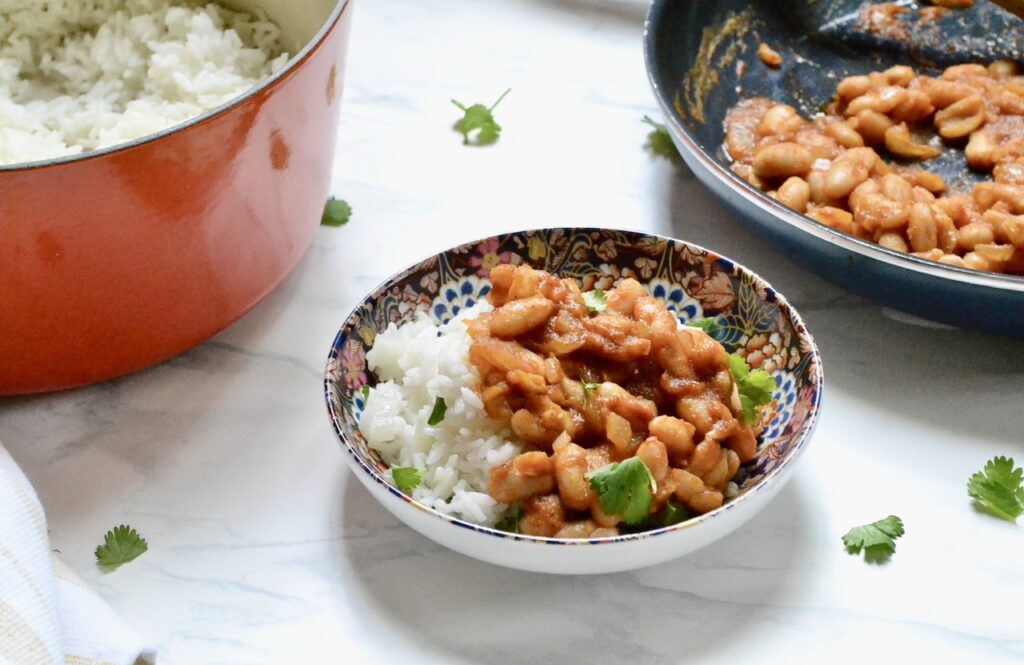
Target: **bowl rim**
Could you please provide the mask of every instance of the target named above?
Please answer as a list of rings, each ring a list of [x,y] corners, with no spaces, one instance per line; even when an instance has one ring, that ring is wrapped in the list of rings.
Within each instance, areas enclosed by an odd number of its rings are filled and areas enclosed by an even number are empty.
[[[684,531],[721,516],[738,506],[748,504],[747,498],[772,487],[786,470],[803,454],[816,430],[824,392],[824,374],[821,354],[805,322],[789,301],[765,279],[742,264],[694,243],[659,234],[633,230],[582,226],[578,227],[544,227],[524,229],[495,234],[433,253],[392,274],[357,302],[341,324],[329,350],[324,375],[324,394],[329,418],[336,437],[359,467],[393,496],[421,511],[441,519],[451,525],[490,536],[538,544],[557,545],[603,545],[638,541],[662,535]],[[593,231],[623,233],[638,237],[647,237],[710,254],[733,265],[740,274],[746,274],[753,278],[754,283],[774,293],[776,307],[787,315],[794,331],[818,368],[814,385],[816,398],[803,423],[789,452],[754,485],[738,496],[712,511],[670,526],[635,533],[596,538],[560,538],[536,536],[507,532],[491,527],[472,523],[440,512],[401,492],[361,458],[341,425],[341,415],[335,408],[332,398],[332,390],[340,394],[343,389],[331,379],[331,360],[339,353],[356,311],[364,304],[375,300],[392,285],[435,257],[461,250],[469,250],[489,240],[515,234],[552,232],[557,230],[588,233]]]
[[[741,178],[714,156],[707,153],[697,142],[682,123],[667,92],[660,84],[658,75],[661,71],[658,61],[655,37],[661,24],[660,19],[669,0],[652,0],[644,24],[644,59],[648,80],[666,123],[676,141],[692,159],[686,160],[690,167],[694,168],[694,162],[737,195],[764,212],[818,239],[873,260],[941,279],[1013,292],[1024,292],[1024,277],[979,271],[939,263],[892,250],[838,231],[783,205]]]
[[[0,164],[0,178],[6,173],[32,170],[72,163],[82,162],[129,150],[186,130],[230,111],[266,90],[275,86],[304,63],[323,42],[339,21],[341,16],[351,3],[351,0],[335,0],[334,7],[319,29],[286,63],[279,71],[275,72],[241,94],[201,114],[153,133],[124,142],[98,149],[79,153],[10,164]]]

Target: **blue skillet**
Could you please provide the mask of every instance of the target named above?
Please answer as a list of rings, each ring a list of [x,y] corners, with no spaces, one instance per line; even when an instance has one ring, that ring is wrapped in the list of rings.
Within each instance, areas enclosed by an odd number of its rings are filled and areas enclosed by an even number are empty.
[[[836,84],[842,77],[907,63],[923,73],[937,73],[950,64],[1008,59],[1024,63],[1024,22],[993,4],[979,0],[972,9],[947,11],[935,19],[919,3],[906,0],[897,3],[903,13],[882,29],[865,24],[858,15],[863,2],[846,0],[654,0],[648,15],[645,36],[645,55],[649,78],[675,142],[690,169],[756,232],[782,248],[796,261],[850,291],[916,315],[962,327],[1024,337],[1024,277],[985,273],[948,266],[896,252],[839,232],[782,206],[731,172],[722,148],[724,115],[742,97],[764,96],[791,104],[807,117],[822,109],[834,93]],[[947,182],[967,185],[983,177],[968,170],[961,150],[950,148],[926,167],[942,174]],[[757,46],[764,41],[784,57],[780,69],[769,69],[756,57]]]

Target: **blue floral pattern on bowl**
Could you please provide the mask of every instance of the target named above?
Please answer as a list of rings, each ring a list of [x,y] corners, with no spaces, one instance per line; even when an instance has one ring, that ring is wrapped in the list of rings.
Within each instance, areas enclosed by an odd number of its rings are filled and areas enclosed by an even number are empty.
[[[485,298],[491,288],[490,282],[474,275],[465,277],[443,284],[440,288],[440,293],[434,299],[428,311],[435,323],[446,323],[464,310],[472,307]]]
[[[712,333],[730,351],[745,357],[752,368],[763,368],[775,378],[776,386],[755,457],[749,464],[739,496],[715,511],[662,530],[616,536],[610,540],[641,538],[694,524],[729,509],[747,493],[756,491],[800,452],[814,429],[823,387],[820,355],[802,320],[782,296],[750,271],[701,247],[676,240],[634,232],[586,228],[552,228],[506,234],[463,245],[426,259],[387,280],[356,306],[339,331],[329,354],[325,377],[325,394],[331,422],[344,445],[363,470],[398,497],[461,527],[509,538],[539,540],[562,545],[565,541],[512,534],[469,523],[430,510],[389,484],[387,468],[367,445],[356,425],[364,404],[363,386],[375,382],[364,361],[376,335],[390,324],[410,321],[420,310],[442,323],[484,298],[490,289],[486,276],[497,263],[525,263],[564,277],[575,277],[584,289],[611,287],[618,278],[635,277],[684,322],[712,317],[718,326]]]
[[[698,321],[704,318],[702,305],[697,299],[690,296],[682,286],[664,279],[651,279],[645,286],[648,292],[656,299],[662,303],[684,324],[694,320]]]
[[[797,397],[796,386],[796,379],[789,373],[781,370],[774,373],[773,377],[777,383],[768,412],[764,417],[765,426],[761,436],[762,440],[775,440],[782,436],[792,416]]]

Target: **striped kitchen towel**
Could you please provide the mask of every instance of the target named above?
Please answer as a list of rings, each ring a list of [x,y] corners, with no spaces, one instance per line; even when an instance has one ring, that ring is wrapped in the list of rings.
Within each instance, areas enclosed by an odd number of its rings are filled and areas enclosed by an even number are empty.
[[[155,662],[155,654],[96,593],[87,587],[52,554],[42,506],[27,479],[4,448],[0,444],[0,665],[129,665]]]

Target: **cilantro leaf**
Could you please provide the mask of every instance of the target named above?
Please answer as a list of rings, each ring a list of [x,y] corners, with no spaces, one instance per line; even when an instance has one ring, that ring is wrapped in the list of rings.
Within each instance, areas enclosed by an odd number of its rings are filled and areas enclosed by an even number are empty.
[[[722,329],[715,319],[709,319],[705,318],[700,320],[690,320],[685,325],[689,327],[699,328],[709,335],[714,336]]]
[[[757,407],[771,402],[772,394],[776,387],[774,378],[764,370],[751,371],[745,360],[734,352],[728,356],[728,364],[737,386],[741,403],[743,420],[747,425],[753,425],[757,419]]]
[[[582,294],[583,299],[589,313],[594,314],[601,313],[606,309],[607,303],[607,297],[605,291],[601,289],[595,289]]]
[[[148,545],[145,539],[141,537],[135,529],[125,525],[120,525],[107,532],[104,537],[104,543],[96,548],[95,553],[98,565],[102,568],[112,570],[123,564],[131,561],[147,551]]]
[[[512,533],[520,533],[519,524],[523,512],[521,507],[516,505],[509,508],[504,517],[495,525],[495,529]]]
[[[972,475],[967,484],[968,494],[996,516],[1013,522],[1024,513],[1024,487],[1022,483],[1024,468],[1014,468],[1014,459],[1002,456],[998,456],[987,462],[983,470]]]
[[[428,426],[435,426],[444,420],[447,408],[446,403],[442,397],[438,396],[435,400],[434,406],[428,419]]]
[[[690,515],[683,505],[671,498],[666,504],[663,510],[660,526],[665,527],[671,526],[689,519]]]
[[[641,121],[642,122],[652,127],[652,131],[648,133],[645,147],[654,155],[662,157],[674,163],[680,163],[681,157],[665,125],[657,122],[645,115]]]
[[[364,385],[361,390],[360,393],[362,397],[364,407],[366,406],[370,393],[370,389],[369,385]]]
[[[420,468],[412,467],[393,467],[391,469],[392,478],[397,488],[405,494],[410,495],[415,488],[419,486],[422,480]]]
[[[593,490],[597,493],[602,511],[610,515],[622,515],[626,524],[633,525],[640,523],[647,517],[653,497],[657,487],[654,479],[646,465],[639,458],[633,457],[621,462],[614,462],[586,475]]]
[[[582,381],[581,384],[583,392],[583,397],[584,401],[587,401],[591,393],[599,388],[600,384],[598,383],[589,383],[585,381]]]
[[[321,225],[333,227],[339,227],[345,225],[349,221],[352,211],[350,205],[344,200],[336,198],[332,196],[326,202],[322,216]]]
[[[472,143],[481,146],[493,143],[498,139],[502,128],[495,120],[492,112],[512,89],[508,89],[489,107],[477,103],[468,107],[454,99],[450,101],[465,114],[455,123],[454,128],[463,134],[465,146],[471,144],[470,134],[475,131],[475,139]]]
[[[841,538],[848,552],[852,554],[857,554],[863,549],[867,559],[882,560],[895,552],[895,539],[901,537],[905,532],[902,520],[893,514],[883,519],[866,525],[853,527]]]

